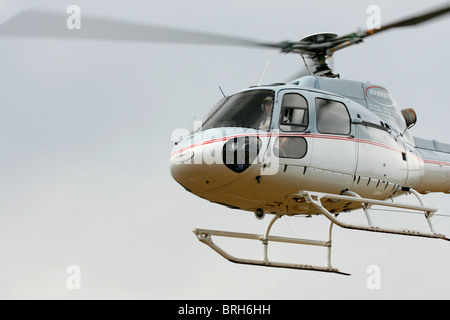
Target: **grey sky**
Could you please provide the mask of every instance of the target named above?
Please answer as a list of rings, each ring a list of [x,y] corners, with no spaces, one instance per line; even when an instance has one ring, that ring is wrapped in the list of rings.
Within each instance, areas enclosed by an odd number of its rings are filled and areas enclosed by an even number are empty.
[[[302,67],[299,57],[280,54],[275,50],[212,46],[0,38],[0,151],[0,253],[0,298],[61,298],[218,299],[449,298],[450,245],[444,241],[372,234],[334,228],[333,265],[354,275],[347,277],[318,273],[235,265],[227,262],[197,240],[191,230],[196,227],[262,233],[269,220],[257,221],[251,213],[232,210],[207,202],[188,193],[171,178],[168,163],[172,147],[171,134],[176,128],[188,128],[194,117],[201,119],[221,96],[219,85],[228,94],[258,83],[267,61],[270,61],[263,83],[286,81]],[[341,34],[365,27],[368,5],[375,4],[381,7],[382,24],[432,7],[445,1],[268,1],[208,1],[204,0],[134,1],[75,1],[83,13],[191,30],[198,30],[271,42],[300,39],[308,34],[325,31]],[[363,43],[335,54],[335,69],[343,78],[368,81],[388,87],[401,107],[415,107],[419,121],[412,131],[415,136],[448,142],[448,60],[450,19],[446,18],[420,26],[373,36]],[[323,217],[310,219],[294,218],[274,225],[274,234],[326,240],[328,225]],[[0,1],[0,22],[29,7],[49,8],[63,13],[74,1]],[[280,259],[326,264],[325,249],[307,250],[280,246]],[[366,285],[369,265],[379,265],[382,275],[381,290],[369,290]],[[68,290],[66,268],[77,264],[81,269],[81,290]],[[262,245],[250,243],[248,247],[224,241],[232,253],[244,252],[259,258],[262,254]],[[425,196],[425,202],[448,214],[449,195]],[[373,218],[380,224],[401,224],[406,215],[381,213]],[[440,232],[450,234],[450,218],[435,217],[435,227]],[[414,219],[418,226],[426,227],[425,219]],[[348,217],[358,221],[360,212]]]

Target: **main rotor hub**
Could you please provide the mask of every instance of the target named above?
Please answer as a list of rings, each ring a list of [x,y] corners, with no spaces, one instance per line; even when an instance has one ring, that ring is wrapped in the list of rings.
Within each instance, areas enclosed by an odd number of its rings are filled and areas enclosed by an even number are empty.
[[[301,43],[305,42],[306,43],[307,42],[311,44],[316,43],[321,43],[332,40],[333,39],[337,37],[339,35],[332,33],[314,33],[316,34],[312,34],[305,37],[300,40]]]
[[[300,54],[303,59],[307,58],[314,61],[315,69],[312,73],[318,75],[329,77],[338,77],[338,75],[334,74],[328,65],[326,60],[332,56],[329,49],[333,47],[338,36],[337,34],[324,32],[322,33],[317,33],[309,35],[296,42],[285,42],[282,46],[282,51],[285,53],[293,53]]]

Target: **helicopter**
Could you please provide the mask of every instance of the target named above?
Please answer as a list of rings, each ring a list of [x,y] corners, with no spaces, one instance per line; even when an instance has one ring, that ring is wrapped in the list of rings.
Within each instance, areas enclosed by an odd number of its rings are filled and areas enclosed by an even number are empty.
[[[199,240],[230,261],[241,264],[315,271],[348,275],[331,264],[332,232],[334,224],[345,229],[439,239],[450,241],[448,236],[435,232],[432,219],[438,209],[424,205],[421,195],[433,192],[450,193],[450,144],[413,137],[409,130],[417,123],[417,114],[410,108],[401,110],[390,91],[382,85],[343,79],[330,68],[329,62],[335,52],[362,42],[368,37],[392,29],[418,25],[450,12],[450,4],[427,12],[394,22],[375,29],[361,30],[340,36],[333,33],[319,33],[307,36],[300,40],[269,43],[225,36],[107,20],[103,18],[81,17],[81,28],[66,28],[67,16],[47,11],[31,10],[20,13],[0,26],[0,36],[24,36],[98,40],[112,40],[241,46],[281,50],[282,53],[301,55],[307,74],[288,82],[252,86],[231,95],[225,95],[193,130],[176,141],[169,160],[171,176],[187,191],[208,201],[234,209],[253,212],[258,220],[273,214],[263,235],[196,228],[193,232]],[[269,234],[275,222],[281,218],[295,216],[322,216],[329,220],[329,239],[324,241],[275,236]],[[268,245],[272,242],[324,247],[327,251],[327,263],[323,266],[269,260]],[[429,225],[429,231],[388,228],[374,225],[370,210],[375,206],[388,207],[422,214]],[[213,241],[213,236],[262,241],[264,257],[260,260],[236,257],[225,251]],[[368,224],[351,224],[343,221],[338,216],[356,210],[363,210]],[[418,199],[417,205],[395,202],[394,198],[407,193]],[[40,23],[27,24],[23,21],[36,21]]]
[[[259,43],[254,45],[279,49],[284,53],[300,54],[309,74],[289,82],[253,86],[230,96],[225,96],[190,134],[177,142],[170,159],[172,177],[188,191],[207,200],[235,209],[253,211],[259,220],[270,214],[274,215],[263,235],[203,229],[193,229],[199,240],[230,261],[243,264],[309,270],[349,275],[333,267],[331,263],[332,229],[334,225],[348,229],[449,240],[447,236],[436,232],[431,220],[437,209],[425,206],[420,195],[435,192],[450,193],[450,144],[413,137],[409,131],[417,122],[416,112],[411,108],[400,110],[391,92],[382,85],[343,79],[330,68],[327,62],[337,51],[362,42],[364,38],[393,28],[416,25],[449,12],[450,6],[386,25],[378,29],[362,30],[341,36],[331,33],[321,33],[310,35],[297,42],[286,41],[275,44]],[[283,216],[302,216],[323,215],[330,221],[328,241],[271,236],[270,232],[274,223]],[[278,242],[327,247],[327,265],[322,266],[271,261],[268,257],[268,242]],[[392,207],[422,213],[431,229],[427,232],[415,230],[387,228],[373,225],[370,210],[374,206]],[[258,240],[263,244],[263,260],[238,258],[225,251],[213,241],[213,237],[225,237]],[[348,224],[337,218],[339,214],[359,209],[364,211],[368,225]],[[393,198],[406,193],[417,196],[418,205],[393,202]],[[306,59],[313,62],[314,71],[310,71]]]

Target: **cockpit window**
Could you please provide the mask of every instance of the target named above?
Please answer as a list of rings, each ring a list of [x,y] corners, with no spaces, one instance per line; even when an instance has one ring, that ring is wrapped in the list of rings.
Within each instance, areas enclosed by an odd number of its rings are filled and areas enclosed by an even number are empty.
[[[202,126],[202,130],[221,127],[236,127],[251,128],[266,131],[270,129],[274,98],[274,91],[270,90],[253,90],[239,93],[221,100],[216,107],[207,117]]]

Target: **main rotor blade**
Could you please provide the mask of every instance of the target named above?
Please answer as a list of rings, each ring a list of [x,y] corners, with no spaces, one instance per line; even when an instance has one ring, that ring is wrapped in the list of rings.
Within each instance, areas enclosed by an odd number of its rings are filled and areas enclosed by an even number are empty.
[[[263,43],[252,40],[234,37],[171,28],[113,20],[103,18],[91,17],[80,15],[80,29],[70,29],[68,25],[69,14],[66,15],[53,12],[43,11],[32,9],[20,13],[4,23],[0,27],[0,36],[54,38],[81,39],[123,41],[153,42],[187,44],[228,45],[232,46],[263,47],[278,48],[277,44]]]
[[[386,25],[379,28],[364,30],[338,37],[333,40],[334,45],[329,48],[328,54],[331,55],[335,52],[342,49],[357,43],[361,43],[363,38],[388,30],[395,28],[405,27],[410,26],[415,26],[430,20],[441,16],[450,12],[450,3],[442,7],[438,8],[426,13],[414,16],[400,20],[396,22],[390,23]]]
[[[382,27],[379,29],[366,30],[371,34],[378,33],[389,29],[401,27],[414,26],[427,21],[433,19],[450,12],[450,4],[443,7],[424,14],[419,15],[408,18],[395,22],[389,24]]]

